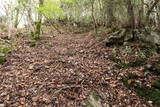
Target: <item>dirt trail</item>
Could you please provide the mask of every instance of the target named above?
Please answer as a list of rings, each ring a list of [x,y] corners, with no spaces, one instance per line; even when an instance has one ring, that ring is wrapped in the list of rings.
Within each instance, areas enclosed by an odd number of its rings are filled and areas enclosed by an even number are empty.
[[[122,75],[126,74],[126,71],[119,70],[115,70],[105,71],[105,66],[112,66],[113,62],[109,61],[107,58],[111,53],[112,48],[108,48],[94,39],[92,36],[85,34],[78,35],[68,34],[63,34],[53,37],[49,36],[48,37],[46,33],[38,45],[34,47],[29,47],[24,39],[17,39],[20,43],[17,47],[12,53],[7,56],[7,62],[0,66],[0,102],[5,104],[9,107],[25,107],[24,104],[27,107],[82,107],[85,105],[84,101],[90,93],[94,91],[100,95],[102,99],[102,104],[107,107],[111,106],[118,107],[145,107],[149,105],[148,102],[142,99],[137,96],[130,90],[125,87],[120,80]],[[49,43],[52,44],[54,45],[50,47]]]

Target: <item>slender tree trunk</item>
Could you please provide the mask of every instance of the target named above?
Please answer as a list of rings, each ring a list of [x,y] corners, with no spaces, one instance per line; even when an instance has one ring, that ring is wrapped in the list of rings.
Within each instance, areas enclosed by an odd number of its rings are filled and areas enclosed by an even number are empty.
[[[18,8],[16,10],[16,15],[14,27],[17,28],[19,23],[19,12],[20,12]]]
[[[157,12],[157,18],[158,22],[157,27],[159,31],[160,29],[160,16]]]
[[[133,7],[132,0],[127,0],[127,5],[128,11],[127,9],[128,13],[128,23],[130,28],[135,29],[136,25],[135,27],[135,17]]]
[[[138,25],[138,27],[142,27],[144,24],[144,15],[145,17],[144,12],[145,12],[144,7],[144,0],[141,0],[141,2],[139,12]]]
[[[107,1],[107,6],[106,10],[107,14],[107,25],[108,27],[112,27],[115,23],[113,22],[115,22],[115,18],[113,12],[113,1],[109,1],[108,3]]]
[[[7,19],[8,31],[8,38],[11,38],[11,34],[12,22],[11,23],[12,16],[11,18],[12,14],[11,16],[12,12],[11,14],[11,9],[9,5],[8,6],[6,9],[6,16],[8,16]]]
[[[91,15],[94,25],[94,29],[97,34],[97,24],[94,14],[94,1],[92,0],[90,0],[91,4],[91,13],[92,11]]]
[[[32,13],[31,9],[30,7],[27,11],[28,16],[27,14],[28,25],[31,26],[33,23],[33,21],[31,13]]]
[[[38,14],[38,21],[36,23],[36,28],[35,37],[36,35],[35,39],[39,39],[40,37],[41,31],[42,17],[42,13],[40,11]],[[44,2],[44,0],[39,0],[39,7],[42,7]]]

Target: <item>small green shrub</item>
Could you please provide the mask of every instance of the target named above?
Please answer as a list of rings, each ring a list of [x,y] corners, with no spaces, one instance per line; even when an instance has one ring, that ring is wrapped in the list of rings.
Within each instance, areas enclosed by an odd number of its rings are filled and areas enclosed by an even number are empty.
[[[3,31],[7,29],[7,25],[4,23],[0,23],[0,27],[1,31]]]
[[[52,42],[48,42],[48,46],[52,47],[53,45],[53,43]]]
[[[28,43],[29,47],[33,47],[37,45],[38,44],[37,41],[31,41]]]
[[[140,78],[136,75],[132,73],[130,73],[126,76],[122,77],[122,81],[125,86],[129,88],[132,87],[133,84],[129,84],[128,81],[131,80]]]
[[[20,43],[17,41],[10,43],[14,46],[18,45]]]
[[[19,32],[14,36],[19,37],[23,37],[25,35],[23,33]]]
[[[5,41],[0,41],[0,45],[4,45],[5,43]]]
[[[2,53],[6,54],[11,53],[12,50],[11,47],[0,47],[0,53]]]
[[[155,88],[144,86],[142,85],[143,86],[135,87],[134,89],[137,94],[138,95],[144,97],[148,100],[150,100],[154,102],[158,107],[160,106],[160,90]]]
[[[7,59],[3,56],[0,56],[0,64],[4,63],[6,60]]]
[[[152,87],[154,87],[158,89],[160,89],[160,80],[158,81],[156,81],[152,83]]]
[[[34,32],[29,32],[31,33],[27,33],[25,36],[30,40],[39,40],[40,38],[40,36]]]

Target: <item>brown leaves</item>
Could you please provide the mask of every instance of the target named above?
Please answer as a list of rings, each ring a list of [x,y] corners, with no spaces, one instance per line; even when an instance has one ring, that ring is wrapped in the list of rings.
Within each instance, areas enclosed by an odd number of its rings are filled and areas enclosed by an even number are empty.
[[[94,91],[98,92],[102,97],[101,101],[103,106],[104,103],[108,106],[113,105],[117,106],[121,105],[124,106],[129,105],[133,106],[137,105],[138,106],[147,105],[147,102],[135,95],[133,100],[132,98],[133,93],[129,91],[124,87],[120,81],[121,77],[128,71],[124,70],[105,69],[106,65],[110,68],[113,68],[114,63],[106,58],[111,54],[112,48],[105,47],[100,43],[95,40],[92,36],[83,35],[60,35],[52,38],[50,33],[49,37],[45,36],[39,41],[40,44],[35,47],[29,47],[25,44],[27,40],[20,38],[19,39],[13,38],[17,41],[22,44],[18,44],[16,51],[11,54],[7,56],[9,60],[6,64],[2,65],[0,69],[0,81],[1,79],[0,88],[0,101],[10,106],[21,107],[25,107],[26,105],[30,107],[43,107],[47,106],[50,107],[60,107],[64,106],[75,107],[80,107],[85,106],[84,100],[89,97],[91,92]],[[53,47],[48,47],[48,42],[54,43]],[[131,84],[134,80],[128,80],[128,83]],[[120,57],[126,59],[122,54]],[[139,72],[139,69],[134,71]],[[91,97],[91,98],[93,102],[93,97]],[[130,70],[133,71],[133,69]]]

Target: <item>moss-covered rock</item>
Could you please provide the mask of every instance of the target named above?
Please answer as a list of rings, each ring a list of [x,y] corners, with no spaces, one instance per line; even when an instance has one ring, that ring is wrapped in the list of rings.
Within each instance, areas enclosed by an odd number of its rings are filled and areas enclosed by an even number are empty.
[[[109,39],[106,39],[102,42],[104,42],[106,46],[117,45],[122,45],[125,40],[126,33],[126,29],[122,29],[120,30],[119,30],[110,34],[111,36],[110,35]]]

